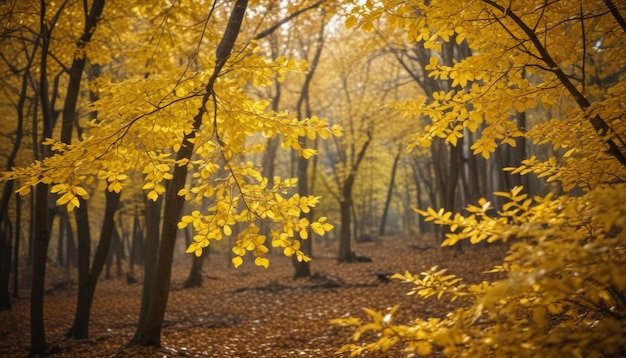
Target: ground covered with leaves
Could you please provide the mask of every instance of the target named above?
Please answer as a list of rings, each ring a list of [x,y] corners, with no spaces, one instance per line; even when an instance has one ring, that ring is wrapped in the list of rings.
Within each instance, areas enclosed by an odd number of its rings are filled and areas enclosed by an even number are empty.
[[[203,288],[182,289],[190,264],[176,265],[164,326],[161,349],[134,347],[122,349],[132,337],[138,316],[141,293],[141,284],[127,284],[126,279],[102,280],[98,286],[93,307],[89,341],[73,341],[64,339],[64,333],[72,324],[76,286],[71,280],[62,284],[51,282],[51,289],[45,300],[46,333],[49,341],[58,347],[57,357],[161,357],[178,356],[203,357],[328,357],[351,339],[351,329],[328,324],[331,319],[348,315],[364,317],[363,307],[381,310],[400,304],[396,320],[408,323],[411,318],[444,316],[453,306],[448,302],[405,295],[412,288],[398,281],[387,281],[387,274],[407,271],[418,273],[435,265],[447,268],[470,283],[495,278],[482,273],[500,261],[507,250],[503,245],[445,249],[439,249],[429,238],[413,239],[382,238],[374,242],[356,244],[357,255],[371,258],[371,262],[338,265],[334,245],[317,245],[311,265],[312,278],[294,280],[291,260],[276,253],[270,256],[271,264],[268,269],[256,267],[250,259],[240,268],[231,268],[228,253],[210,255],[205,263]],[[23,357],[28,355],[29,335],[29,299],[16,300],[12,312],[0,312],[0,357]],[[404,356],[399,349],[377,357]]]

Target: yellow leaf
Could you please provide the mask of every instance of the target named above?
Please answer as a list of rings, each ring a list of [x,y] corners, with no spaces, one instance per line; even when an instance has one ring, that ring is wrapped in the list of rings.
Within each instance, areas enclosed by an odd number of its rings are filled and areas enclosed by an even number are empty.
[[[175,92],[175,95],[178,97],[183,97],[187,94],[187,90],[183,87],[178,87]]]
[[[158,198],[158,194],[154,189],[147,194],[147,198],[155,202],[156,202]]]
[[[349,29],[350,28],[354,27],[357,23],[357,19],[355,16],[351,15],[349,16],[348,16],[345,22],[345,27]]]
[[[415,344],[417,354],[421,356],[426,356],[431,354],[432,350],[432,346],[428,342],[420,341]]]
[[[265,268],[268,268],[269,264],[269,260],[266,258],[262,257],[258,257],[255,259],[255,263],[257,266],[261,266]]]
[[[67,190],[68,186],[67,184],[55,184],[50,190],[51,193],[65,192]]]
[[[314,155],[317,154],[317,151],[313,149],[303,149],[302,154],[303,157],[307,159],[308,159]]]
[[[63,205],[71,201],[75,196],[74,194],[70,192],[67,192],[63,195],[58,199],[57,198],[56,204],[60,206],[61,205]]]
[[[235,267],[239,267],[243,262],[243,260],[241,256],[237,256],[231,259],[232,262]]]

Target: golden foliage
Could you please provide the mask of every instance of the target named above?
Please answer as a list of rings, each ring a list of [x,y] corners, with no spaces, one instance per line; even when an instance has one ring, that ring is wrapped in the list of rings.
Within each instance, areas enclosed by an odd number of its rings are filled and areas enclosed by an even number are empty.
[[[233,235],[235,225],[245,224],[233,249],[236,256],[233,262],[237,267],[246,251],[254,251],[257,265],[267,267],[265,237],[259,234],[258,221],[267,226],[276,223],[271,244],[285,248],[285,254],[296,254],[299,260],[307,260],[294,240],[294,233],[304,233],[309,227],[321,236],[333,227],[323,219],[311,222],[298,218],[318,202],[319,197],[288,195],[288,190],[294,187],[295,179],[274,179],[273,186],[248,159],[248,154],[265,150],[262,145],[255,145],[252,137],[261,135],[267,137],[280,136],[284,149],[290,149],[307,158],[317,154],[314,149],[301,147],[301,138],[326,138],[341,134],[341,129],[321,117],[297,118],[293,113],[270,111],[268,100],[254,98],[246,92],[246,88],[270,86],[289,72],[303,72],[307,63],[284,57],[270,59],[262,56],[254,41],[238,44],[234,56],[229,58],[212,87],[215,100],[207,102],[201,126],[192,137],[193,151],[190,159],[176,160],[176,152],[189,149],[183,138],[194,130],[193,123],[216,65],[214,50],[187,66],[173,65],[179,60],[170,55],[158,70],[148,76],[144,71],[155,68],[154,57],[165,51],[173,52],[195,41],[200,29],[196,25],[191,33],[181,27],[197,22],[197,5],[189,4],[165,8],[161,5],[135,6],[131,11],[137,18],[135,42],[148,32],[154,35],[155,27],[149,21],[157,21],[157,31],[163,31],[170,17],[176,18],[167,29],[178,36],[155,43],[148,41],[132,53],[127,49],[115,49],[130,58],[125,80],[102,77],[90,84],[100,97],[86,109],[98,114],[82,137],[68,145],[49,138],[44,141],[54,154],[27,167],[18,167],[3,175],[2,180],[20,180],[19,194],[25,195],[38,183],[53,184],[52,192],[58,195],[57,205],[64,205],[70,211],[80,205],[79,198],[88,199],[86,187],[94,183],[104,190],[119,192],[129,187],[141,187],[148,199],[155,201],[164,193],[176,167],[186,166],[193,174],[187,187],[177,193],[191,203],[200,203],[203,198],[212,198],[214,204],[205,211],[195,211],[180,222],[181,229],[191,223],[197,234],[188,251],[199,255],[210,241]],[[206,35],[202,40],[208,48],[215,49],[220,38],[215,35]],[[99,49],[87,48],[87,55],[99,63],[106,63],[106,56],[97,56]],[[220,22],[207,21],[207,34],[220,34]],[[144,180],[138,186],[134,179],[140,174]],[[120,10],[113,9],[107,16],[119,15]],[[148,63],[148,69],[140,67],[137,63]],[[130,35],[122,31],[120,39]]]
[[[340,351],[357,355],[370,351],[386,350],[391,343],[402,342],[408,352],[427,356],[434,348],[449,356],[537,357],[562,356],[582,357],[623,356],[626,352],[626,280],[622,272],[626,259],[626,168],[623,159],[626,129],[623,104],[626,95],[622,72],[626,62],[622,48],[626,42],[626,34],[602,1],[545,3],[532,1],[502,2],[485,0],[455,2],[433,1],[428,5],[418,1],[399,2],[393,1],[369,2],[355,9],[347,25],[374,23],[379,17],[386,20],[384,31],[404,30],[409,42],[423,41],[425,47],[439,50],[446,41],[467,42],[474,55],[447,67],[434,56],[426,68],[435,79],[451,80],[451,90],[434,93],[433,98],[398,104],[398,108],[411,116],[426,115],[432,120],[416,138],[414,145],[430,145],[433,138],[439,137],[454,145],[464,128],[481,133],[481,137],[472,147],[474,153],[488,158],[499,144],[514,145],[514,137],[524,136],[537,145],[549,145],[556,154],[543,161],[533,156],[506,170],[517,175],[535,174],[559,185],[560,192],[530,198],[521,187],[495,194],[506,200],[500,209],[483,199],[465,209],[467,214],[415,209],[429,221],[450,227],[443,245],[449,246],[465,239],[473,243],[512,240],[510,251],[502,264],[492,271],[506,273],[505,279],[468,285],[455,276],[435,267],[418,275],[407,273],[394,277],[414,285],[411,293],[421,297],[464,298],[465,305],[441,319],[417,319],[407,324],[394,324],[391,319],[380,321],[381,313],[369,313],[367,322],[353,317],[333,321],[337,324],[355,326],[357,333],[371,329],[379,335],[372,341],[346,344]],[[530,129],[518,128],[512,118],[517,113],[533,109],[540,110],[560,109],[562,114]],[[607,123],[607,128],[599,129],[598,120]],[[607,64],[603,69],[585,63]],[[594,81],[585,82],[585,76],[594,76]],[[355,334],[352,340],[359,341],[361,335]]]

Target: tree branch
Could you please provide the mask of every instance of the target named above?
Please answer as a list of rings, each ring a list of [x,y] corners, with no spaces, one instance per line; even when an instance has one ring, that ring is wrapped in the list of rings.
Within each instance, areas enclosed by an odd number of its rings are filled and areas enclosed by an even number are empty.
[[[268,36],[278,29],[279,27],[288,22],[294,18],[307,11],[311,10],[320,6],[325,0],[320,0],[315,3],[307,7],[301,9],[281,20],[267,29],[258,34],[254,38],[255,41]]]
[[[543,62],[545,62],[549,69],[559,80],[574,99],[578,105],[583,111],[588,109],[591,105],[587,98],[580,92],[552,57],[548,51],[543,45],[533,30],[515,13],[510,8],[506,8],[498,4],[492,0],[481,0],[482,2],[503,12],[505,16],[510,18],[526,35],[539,53]],[[615,135],[618,140],[623,143],[619,137],[599,115],[587,118],[598,134],[603,137],[609,134]],[[604,141],[609,147],[609,153],[613,155],[622,165],[626,166],[626,156],[618,145],[613,139],[609,138]],[[499,23],[504,26],[501,22]]]

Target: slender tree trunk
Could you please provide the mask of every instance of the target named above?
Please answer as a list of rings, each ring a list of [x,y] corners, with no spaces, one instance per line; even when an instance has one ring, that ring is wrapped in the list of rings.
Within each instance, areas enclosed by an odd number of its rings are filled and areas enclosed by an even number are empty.
[[[21,227],[21,198],[19,194],[15,194],[16,206],[16,222],[18,226],[15,231],[15,240],[13,258],[13,298],[19,298],[19,258],[21,235],[22,230]]]
[[[25,48],[27,63],[22,75],[18,101],[16,107],[17,120],[12,149],[8,155],[6,163],[6,171],[11,170],[15,165],[15,160],[21,147],[22,140],[24,136],[24,125],[25,117],[24,112],[29,84],[29,80],[37,49],[35,45],[30,55]],[[13,192],[14,185],[14,181],[9,181],[4,184],[1,200],[0,198],[0,227],[6,224],[10,224],[9,209],[10,198]],[[10,270],[0,272],[2,276],[0,287],[0,295],[8,294],[8,290]],[[9,252],[8,257],[4,254],[0,254],[0,267],[11,268],[11,255]],[[18,251],[21,226],[20,218],[16,218],[15,225],[16,229],[15,234],[16,239],[15,244],[15,250]],[[10,297],[0,297],[0,310],[10,309]],[[0,245],[8,243],[13,239],[8,236],[3,236],[5,231],[0,231]],[[19,214],[20,198],[16,195],[16,210]],[[17,266],[15,266],[15,282],[19,283],[17,280]],[[14,266],[17,260],[17,256],[14,256]],[[14,294],[17,298],[17,289]],[[37,97],[32,100],[37,102]]]
[[[30,322],[30,355],[42,354],[48,349],[48,345],[45,334],[44,319],[44,307],[45,279],[47,255],[50,236],[48,223],[49,219],[48,197],[49,185],[41,182],[35,186],[34,221],[33,252],[33,261],[31,287]],[[40,0],[40,15],[41,55],[39,76],[39,94],[42,106],[42,121],[43,127],[42,138],[47,138],[51,136],[53,123],[53,110],[49,100],[49,89],[47,75],[47,59],[51,36],[51,32],[55,21],[52,21],[49,28],[46,19],[46,4],[44,0]],[[49,155],[47,147],[41,147],[41,154],[44,158]],[[34,147],[38,146],[35,140]],[[57,15],[59,16],[62,5]]]
[[[90,277],[90,244],[91,240],[89,222],[87,202],[79,198],[80,206],[75,209],[75,213],[79,251],[79,286],[77,308],[77,314],[73,325],[68,332],[68,337],[77,338],[87,338],[88,330],[89,313],[97,278]],[[75,56],[70,67],[68,85],[63,108],[61,128],[61,143],[70,144],[76,117],[76,111],[81,81],[86,61],[85,56]],[[88,14],[85,14],[86,20],[83,33],[76,45],[78,49],[83,49],[90,41],[104,7],[105,0],[94,0]],[[42,10],[46,8],[42,0]],[[106,200],[112,200],[108,195]],[[85,308],[86,303],[89,307]]]
[[[135,337],[131,343],[135,342],[138,338],[139,333],[143,331],[148,313],[149,308],[152,300],[152,287],[153,285],[161,232],[161,215],[163,204],[163,198],[159,197],[156,202],[145,198],[146,206],[146,214],[145,218],[146,234],[143,247],[143,258],[144,272],[142,292],[142,298],[139,318]],[[141,238],[138,238],[139,242],[141,242]],[[134,245],[135,249],[138,245]]]
[[[395,156],[392,166],[390,182],[389,184],[386,198],[383,211],[379,229],[378,236],[385,236],[385,227],[387,219],[390,204],[394,187],[395,179],[397,168],[401,153],[400,149]]]
[[[113,232],[113,241],[115,249],[116,265],[116,277],[121,278],[123,275],[122,260],[125,260],[124,246],[118,230],[116,228]]]
[[[320,60],[324,42],[324,35],[325,23],[323,19],[318,36],[318,43],[312,62],[311,60],[310,69],[305,78],[301,93],[297,103],[298,115],[301,119],[303,116],[310,117],[311,113],[309,102],[309,95],[310,85]],[[309,195],[310,191],[309,178],[309,160],[300,156],[297,161],[298,192],[302,196]],[[298,261],[294,255],[292,261],[295,269],[294,278],[308,277],[311,275],[310,262],[304,261]],[[313,239],[309,233],[308,239],[299,239],[301,243],[301,249],[304,254],[310,257],[314,248],[312,247]],[[312,209],[309,213],[302,215],[310,221],[313,219]],[[310,145],[311,141],[305,138],[305,145]]]
[[[5,214],[5,218],[0,225],[0,311],[11,309],[11,296],[9,291],[12,253],[13,253],[12,241],[13,237],[12,232],[12,225],[7,211]]]
[[[48,185],[41,183],[36,186],[35,197],[36,195],[35,220],[35,227],[36,229],[33,242],[33,260],[31,290],[31,308],[30,317],[31,327],[30,331],[31,335],[31,344],[30,351],[32,355],[44,353],[48,347],[45,335],[43,309],[46,266],[47,254],[49,240],[48,227],[47,223],[48,219]]]
[[[65,227],[66,226],[62,225],[62,220],[60,214],[58,217],[58,232],[57,253],[57,263],[59,267],[63,267],[65,262],[64,257],[64,249]]]
[[[353,258],[351,246],[351,203],[345,200],[345,197],[340,203],[340,234],[339,249],[339,253],[338,262],[351,262]]]
[[[144,264],[143,255],[148,253],[144,251],[144,240],[143,229],[140,225],[139,220],[139,215],[138,210],[135,210],[132,233],[132,243],[130,244],[129,261],[129,279],[135,280],[134,274],[135,276],[134,268],[136,264]],[[155,257],[156,255],[156,249],[158,246],[158,239],[160,231],[160,214],[161,208],[160,204],[163,200],[159,199],[156,203],[145,199],[145,211],[144,216],[146,219],[146,224],[150,221],[150,225],[145,225],[149,228],[152,227],[155,232],[154,237],[156,237],[156,244],[154,245]],[[152,219],[151,215],[155,215],[155,219]],[[153,206],[159,206],[154,209]]]
[[[114,215],[118,208],[121,194],[113,192],[105,191],[106,203],[105,210],[100,237],[92,265],[91,270],[86,278],[79,282],[79,291],[73,325],[67,333],[66,336],[76,339],[85,339],[89,337],[89,323],[92,304],[96,286],[99,277],[106,260],[115,228]]]
[[[190,271],[188,276],[184,284],[184,288],[201,287],[203,282],[203,278],[202,274],[203,264],[207,253],[205,253],[197,258],[194,254],[192,259],[192,263]]]
[[[208,250],[211,247],[206,247],[207,251],[200,256],[192,255],[192,264],[187,278],[184,284],[184,288],[201,287],[203,282],[202,270],[205,257],[208,255]],[[188,228],[184,230],[186,245],[187,246],[193,241],[191,231],[188,226]]]
[[[163,223],[151,293],[152,295],[143,327],[139,327],[132,343],[137,343],[141,345],[161,346],[161,331],[168,299],[172,264],[178,226],[184,202],[184,198],[178,195],[179,190],[185,186],[188,166],[175,166],[172,177],[165,194],[165,205],[163,217]],[[220,72],[231,52],[239,32],[247,6],[247,0],[237,0],[230,17],[228,25],[216,52],[216,67],[206,87],[206,91],[198,112],[194,118],[193,130],[183,138],[181,147],[176,156],[177,161],[191,158],[194,147],[193,141],[196,132],[200,129],[203,117],[206,112],[206,104],[214,95],[214,84]]]
[[[298,168],[298,191],[302,196],[309,195],[308,174],[308,160],[302,157],[300,157],[297,162]],[[311,275],[310,262],[298,261],[295,255],[292,258],[292,262],[295,270],[294,274],[294,278],[308,277]],[[312,255],[312,238],[310,236],[306,239],[299,238],[301,245],[301,249],[304,254],[308,256]],[[302,215],[310,220],[311,220],[310,212],[307,214]]]
[[[350,224],[351,226],[351,211],[353,208],[353,204],[352,193],[356,174],[361,163],[365,156],[368,147],[372,140],[371,133],[368,133],[368,138],[360,149],[353,164],[352,164],[350,172],[347,176],[341,188],[340,213],[341,221],[339,249],[338,262],[354,262],[354,256],[351,249],[351,242],[352,238]]]
[[[66,240],[66,267],[67,271],[78,266],[77,247],[76,240],[75,242],[74,232],[71,226],[69,214],[65,211],[61,211],[60,218],[61,224],[65,226]]]

